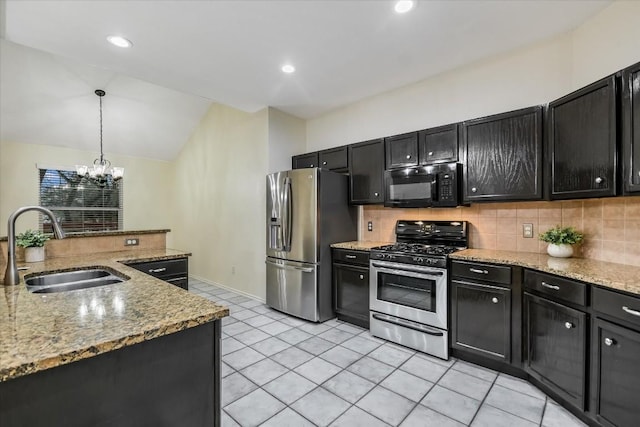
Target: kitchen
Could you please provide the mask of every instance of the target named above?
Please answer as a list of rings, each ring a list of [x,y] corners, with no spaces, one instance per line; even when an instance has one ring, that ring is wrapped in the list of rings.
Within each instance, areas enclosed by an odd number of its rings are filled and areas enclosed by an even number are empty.
[[[549,102],[638,61],[635,46],[638,9],[634,2],[614,2],[566,33],[460,67],[412,84],[350,104],[305,121],[273,107],[250,113],[220,104],[207,105],[181,152],[172,161],[150,160],[128,156],[126,151],[110,156],[109,149],[115,138],[105,138],[105,150],[114,164],[124,165],[126,170],[125,201],[124,230],[171,228],[166,246],[193,252],[189,265],[192,277],[225,286],[245,295],[265,301],[264,228],[264,178],[268,173],[291,168],[291,156],[513,110]],[[393,210],[374,205],[361,207],[359,232],[362,240],[393,241],[395,219],[427,219],[431,215],[443,219],[468,220],[476,225],[470,231],[471,248],[495,248],[533,252],[541,250],[537,239],[524,239],[516,228],[498,228],[498,209],[512,210],[518,223],[532,223],[536,234],[549,224],[540,219],[559,204],[561,215],[579,216],[578,230],[592,225],[603,231],[606,220],[613,238],[589,239],[583,248],[592,258],[637,265],[637,241],[626,241],[626,230],[634,226],[619,217],[591,217],[588,212],[616,212],[627,203],[631,206],[637,198],[617,197],[573,202],[536,202],[505,206],[481,203],[447,212],[422,209]],[[92,144],[83,150],[48,145],[44,140],[23,144],[3,138],[0,154],[0,223],[4,224],[10,213],[19,206],[38,204],[36,184],[32,178],[34,162],[58,165],[86,162],[94,158],[97,147],[94,113],[87,120],[94,130],[87,138]],[[107,101],[112,92],[107,88],[104,113],[109,113]],[[366,223],[373,222],[373,232],[366,231]],[[86,90],[92,102],[94,86]],[[105,120],[106,132],[115,122]],[[223,209],[220,199],[228,206],[241,208]],[[151,178],[158,186],[144,185]],[[427,10],[421,3],[415,12]],[[3,40],[3,55],[9,49]],[[210,183],[230,183],[234,185],[214,185]]]

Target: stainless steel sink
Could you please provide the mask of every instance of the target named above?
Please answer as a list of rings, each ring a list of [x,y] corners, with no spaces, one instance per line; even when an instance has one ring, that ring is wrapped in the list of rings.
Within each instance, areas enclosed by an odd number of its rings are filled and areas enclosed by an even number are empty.
[[[35,293],[47,293],[60,292],[104,286],[125,281],[125,280],[109,271],[98,268],[90,268],[56,273],[34,275],[25,279],[26,286],[29,291]]]

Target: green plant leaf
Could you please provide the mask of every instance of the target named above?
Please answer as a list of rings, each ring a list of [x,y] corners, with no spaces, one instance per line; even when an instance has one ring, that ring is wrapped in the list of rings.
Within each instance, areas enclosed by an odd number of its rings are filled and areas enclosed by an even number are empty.
[[[555,227],[548,230],[543,233],[539,234],[539,239],[545,242],[555,244],[568,244],[570,245],[580,243],[584,240],[584,235],[576,230],[572,227],[562,227],[559,225]]]

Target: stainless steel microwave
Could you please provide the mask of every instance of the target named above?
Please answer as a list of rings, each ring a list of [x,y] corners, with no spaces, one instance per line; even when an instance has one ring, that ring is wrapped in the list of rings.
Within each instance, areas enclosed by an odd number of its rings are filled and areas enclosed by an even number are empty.
[[[407,207],[454,207],[461,204],[461,165],[457,163],[444,163],[431,165],[389,170],[385,171],[385,206],[406,208]]]

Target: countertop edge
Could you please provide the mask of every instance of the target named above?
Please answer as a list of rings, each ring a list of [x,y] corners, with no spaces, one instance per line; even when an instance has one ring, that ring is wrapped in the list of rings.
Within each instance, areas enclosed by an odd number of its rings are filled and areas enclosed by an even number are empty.
[[[66,233],[65,238],[71,238],[94,237],[113,236],[135,234],[139,235],[150,234],[154,234],[167,233],[171,232],[171,229],[158,229],[156,230],[119,230],[105,231],[83,232],[72,232]],[[0,236],[0,241],[6,241],[8,240],[7,236]]]

